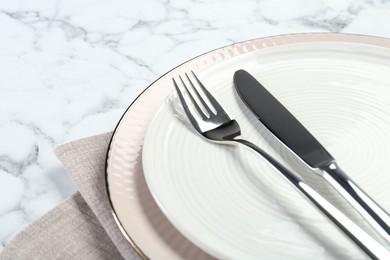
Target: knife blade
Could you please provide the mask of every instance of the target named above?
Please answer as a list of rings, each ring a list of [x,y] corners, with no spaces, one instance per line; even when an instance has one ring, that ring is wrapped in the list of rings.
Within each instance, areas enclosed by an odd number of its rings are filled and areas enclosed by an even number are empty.
[[[242,101],[264,126],[278,139],[313,170],[313,172],[318,173],[354,207],[389,244],[390,242],[390,215],[383,209],[343,172],[333,157],[305,127],[259,82],[251,74],[244,70],[237,70],[234,75],[234,82],[235,88]]]

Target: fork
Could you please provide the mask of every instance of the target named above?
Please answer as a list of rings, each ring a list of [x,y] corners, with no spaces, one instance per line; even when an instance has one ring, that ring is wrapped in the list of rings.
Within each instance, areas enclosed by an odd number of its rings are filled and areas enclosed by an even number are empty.
[[[307,199],[310,201],[365,252],[369,256],[374,259],[390,259],[390,252],[382,245],[357,225],[322,196],[309,186],[298,176],[292,172],[263,150],[254,144],[246,140],[239,138],[241,134],[241,130],[238,122],[230,117],[219,103],[205,87],[197,77],[193,71],[191,71],[192,76],[195,80],[191,80],[187,73],[184,74],[188,83],[186,84],[181,76],[179,76],[181,88],[173,77],[173,83],[178,94],[180,101],[187,116],[192,125],[198,133],[206,139],[213,142],[223,144],[239,144],[249,148],[258,154],[270,164],[292,185]],[[203,92],[203,98],[199,91]],[[206,97],[209,103],[207,103],[204,97]],[[190,88],[186,85],[189,83]]]

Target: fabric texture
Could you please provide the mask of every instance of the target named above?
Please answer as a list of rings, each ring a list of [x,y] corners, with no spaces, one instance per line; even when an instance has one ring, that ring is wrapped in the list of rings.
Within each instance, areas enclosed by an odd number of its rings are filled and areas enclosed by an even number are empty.
[[[55,153],[61,161],[75,184],[78,191],[44,216],[31,224],[9,242],[0,255],[0,259],[81,259],[85,260],[92,259],[140,259],[129,243],[122,234],[113,217],[105,186],[105,162],[107,150],[112,133],[108,133],[86,138],[62,145],[55,149]]]

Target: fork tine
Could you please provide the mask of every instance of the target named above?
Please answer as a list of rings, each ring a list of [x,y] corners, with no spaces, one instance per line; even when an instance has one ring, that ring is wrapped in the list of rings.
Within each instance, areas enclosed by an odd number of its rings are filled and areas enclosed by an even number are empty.
[[[190,79],[187,73],[185,73],[185,75],[190,84],[194,90],[195,93],[198,98],[202,104],[205,109],[206,109],[209,114],[210,115],[215,113],[210,109],[209,105],[208,105],[200,94],[197,89],[194,85],[192,81]],[[199,82],[198,78],[197,81]]]
[[[226,119],[230,119],[230,118],[222,107],[219,103],[214,97],[206,88],[198,78],[192,70],[191,71],[192,74],[207,97],[212,105],[213,105],[217,113]]]
[[[180,101],[187,116],[195,128],[199,131],[200,129],[198,122],[199,121],[204,119],[196,119],[195,116],[200,117],[195,111],[190,111],[194,109],[188,105],[188,104],[192,102],[189,98],[184,95],[182,91],[179,87],[174,78],[172,78],[174,85],[179,97]]]
[[[185,98],[185,95],[182,95],[184,99],[185,100],[188,107],[191,105],[189,105],[191,102],[196,109],[204,121],[207,117],[199,106],[197,102],[189,90],[187,86],[184,82],[181,76],[179,76],[181,82],[184,87],[185,88],[188,95],[190,99],[189,101],[187,97],[187,101]]]

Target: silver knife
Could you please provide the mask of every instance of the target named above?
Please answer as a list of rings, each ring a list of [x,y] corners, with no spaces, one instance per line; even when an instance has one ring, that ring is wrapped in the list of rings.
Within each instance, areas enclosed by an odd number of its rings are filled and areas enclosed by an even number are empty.
[[[283,143],[294,153],[304,161],[314,172],[318,173],[338,191],[374,228],[386,241],[390,243],[390,215],[383,209],[372,199],[340,169],[333,157],[297,119],[260,83],[250,74],[244,70],[237,70],[234,75],[234,81],[235,87],[240,97],[246,105],[261,122],[267,128]]]

